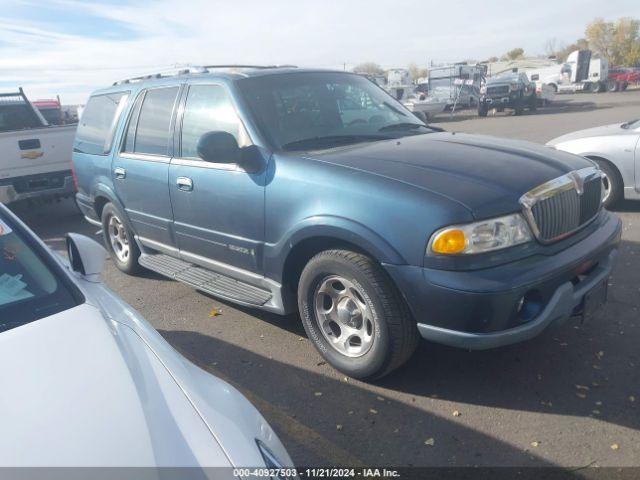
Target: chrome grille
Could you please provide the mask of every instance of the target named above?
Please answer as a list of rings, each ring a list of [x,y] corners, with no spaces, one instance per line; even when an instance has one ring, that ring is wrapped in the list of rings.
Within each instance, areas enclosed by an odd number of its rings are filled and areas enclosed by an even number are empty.
[[[542,185],[524,195],[520,200],[530,225],[537,238],[544,243],[549,243],[563,238],[576,231],[591,221],[599,211],[601,207],[602,184],[600,171],[593,167],[577,170]]]

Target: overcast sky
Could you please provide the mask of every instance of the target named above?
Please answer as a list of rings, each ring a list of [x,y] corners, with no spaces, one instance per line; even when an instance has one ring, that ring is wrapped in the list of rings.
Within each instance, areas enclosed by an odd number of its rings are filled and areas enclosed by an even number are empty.
[[[481,59],[500,54],[514,47],[522,47],[530,55],[544,53],[546,41],[554,37],[561,43],[569,43],[584,35],[585,25],[598,16],[612,21],[622,16],[640,17],[640,0],[404,0],[157,0],[153,1],[95,0],[0,0],[0,91],[14,90],[22,85],[31,99],[60,95],[64,103],[83,103],[90,91],[119,79],[185,64],[255,63],[260,64],[289,64],[335,68],[372,60],[386,67],[401,67],[413,62],[424,67],[431,61],[438,62]]]

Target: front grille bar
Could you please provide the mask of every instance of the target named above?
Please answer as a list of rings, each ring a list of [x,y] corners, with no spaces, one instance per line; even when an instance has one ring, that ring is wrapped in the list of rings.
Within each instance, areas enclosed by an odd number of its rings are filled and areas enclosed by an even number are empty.
[[[524,214],[536,238],[542,243],[548,244],[557,241],[570,235],[585,226],[595,218],[601,207],[602,175],[599,169],[595,167],[589,167],[573,171],[545,183],[524,194],[520,199]]]

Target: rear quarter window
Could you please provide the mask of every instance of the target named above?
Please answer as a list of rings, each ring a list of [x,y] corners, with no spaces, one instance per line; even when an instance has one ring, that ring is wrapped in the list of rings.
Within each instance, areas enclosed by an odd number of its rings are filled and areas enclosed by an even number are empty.
[[[74,150],[84,153],[99,155],[105,155],[110,153],[115,129],[119,118],[128,98],[128,92],[120,92],[93,96],[89,99],[79,123],[74,146]]]

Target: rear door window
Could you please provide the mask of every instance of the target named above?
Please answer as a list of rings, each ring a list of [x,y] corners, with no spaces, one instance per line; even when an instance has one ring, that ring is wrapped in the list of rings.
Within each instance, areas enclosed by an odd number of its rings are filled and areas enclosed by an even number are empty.
[[[114,133],[119,117],[126,103],[128,96],[128,92],[120,92],[93,96],[90,98],[80,120],[77,131],[75,140],[74,149],[82,153],[101,155],[105,155],[110,152]]]
[[[179,87],[174,87],[150,89],[146,92],[140,112],[138,117],[133,151],[136,153],[165,156],[170,155],[170,145],[172,140],[171,123]],[[128,137],[133,132],[128,132]]]

